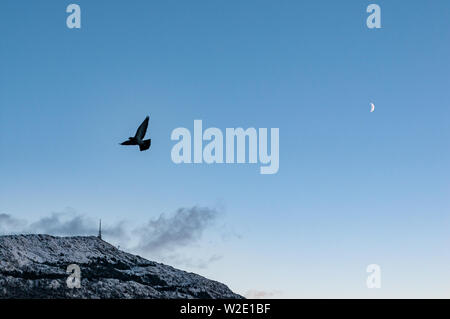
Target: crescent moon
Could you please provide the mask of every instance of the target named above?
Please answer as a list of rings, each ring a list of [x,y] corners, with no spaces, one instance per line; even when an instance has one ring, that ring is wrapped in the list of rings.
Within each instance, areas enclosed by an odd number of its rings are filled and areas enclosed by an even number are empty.
[[[371,108],[370,111],[370,112],[374,112],[375,108],[375,105],[372,103],[370,103]]]

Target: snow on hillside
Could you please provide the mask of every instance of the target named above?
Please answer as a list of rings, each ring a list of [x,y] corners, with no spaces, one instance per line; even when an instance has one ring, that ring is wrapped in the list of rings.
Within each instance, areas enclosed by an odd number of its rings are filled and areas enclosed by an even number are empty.
[[[121,251],[110,244],[94,236],[86,237],[56,237],[48,235],[15,235],[11,236],[0,236],[0,298],[243,298],[233,292],[224,284],[207,279],[199,275],[182,271],[166,265],[147,260],[141,257]],[[69,264],[75,264],[79,266],[81,271],[81,288],[68,288],[66,282],[69,275],[66,271]]]

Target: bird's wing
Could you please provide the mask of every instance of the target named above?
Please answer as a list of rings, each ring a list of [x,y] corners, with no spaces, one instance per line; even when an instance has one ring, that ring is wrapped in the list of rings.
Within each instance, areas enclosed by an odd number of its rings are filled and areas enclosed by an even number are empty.
[[[127,140],[119,144],[122,145],[137,145],[137,143],[133,141],[129,140]]]
[[[149,120],[149,116],[148,115],[139,127],[136,132],[135,137],[138,139],[142,140],[144,137],[146,133],[148,125]]]

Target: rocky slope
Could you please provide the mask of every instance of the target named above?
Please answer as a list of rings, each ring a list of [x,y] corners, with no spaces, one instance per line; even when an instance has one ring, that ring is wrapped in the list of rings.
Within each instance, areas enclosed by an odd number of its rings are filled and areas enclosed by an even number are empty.
[[[189,273],[121,251],[110,244],[96,237],[57,237],[46,235],[16,235],[12,236],[0,236],[0,298],[243,298],[233,292],[224,284],[210,280],[193,273]],[[75,264],[79,266],[81,271],[81,288],[68,288],[66,281],[69,275],[66,271],[69,264]]]

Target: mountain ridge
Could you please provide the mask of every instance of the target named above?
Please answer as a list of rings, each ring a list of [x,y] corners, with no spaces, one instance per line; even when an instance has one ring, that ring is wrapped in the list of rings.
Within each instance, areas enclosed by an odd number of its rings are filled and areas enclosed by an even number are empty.
[[[225,285],[219,282],[208,279],[197,274],[184,271],[122,251],[105,241],[94,236],[84,236],[62,237],[40,234],[31,235],[12,235],[0,236],[0,298],[97,298],[101,299],[162,298],[204,298],[239,299],[244,297],[234,293]],[[69,288],[66,282],[71,273],[67,273],[67,267],[72,264],[77,265],[81,270],[80,288]]]

